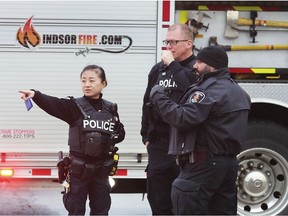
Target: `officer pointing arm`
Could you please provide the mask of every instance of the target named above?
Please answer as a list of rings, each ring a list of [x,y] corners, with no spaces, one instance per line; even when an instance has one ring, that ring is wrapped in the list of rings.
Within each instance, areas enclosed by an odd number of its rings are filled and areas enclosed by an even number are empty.
[[[69,135],[68,139],[69,151],[69,170],[65,180],[69,183],[66,192],[63,196],[64,205],[70,215],[85,215],[87,196],[90,200],[91,215],[108,215],[111,204],[110,188],[108,177],[111,171],[111,167],[107,167],[107,162],[111,161],[111,150],[115,153],[114,145],[122,141],[125,136],[124,126],[120,121],[117,109],[113,103],[103,99],[102,89],[107,86],[107,82],[105,72],[102,68],[96,65],[87,65],[80,74],[81,85],[84,96],[79,98],[59,98],[43,94],[35,90],[20,90],[21,97],[24,101],[31,97],[35,103],[42,109],[49,114],[66,122],[69,124]]]

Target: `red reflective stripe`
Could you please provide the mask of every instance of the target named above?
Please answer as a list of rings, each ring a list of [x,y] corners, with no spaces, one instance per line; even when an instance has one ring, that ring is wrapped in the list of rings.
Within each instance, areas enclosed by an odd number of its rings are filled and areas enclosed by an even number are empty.
[[[169,25],[162,25],[162,28],[169,28]]]
[[[170,21],[170,0],[163,0],[163,4],[162,15],[162,21]]]
[[[32,175],[51,175],[51,169],[32,169]]]
[[[6,161],[6,153],[1,153],[1,163],[5,163]]]
[[[230,72],[231,73],[252,73],[254,72],[250,69],[252,68],[229,68]]]
[[[275,6],[269,7],[271,6],[261,6],[262,10],[265,11],[281,11],[282,10],[281,7]]]
[[[128,172],[127,169],[118,169],[116,173],[117,176],[127,176]]]

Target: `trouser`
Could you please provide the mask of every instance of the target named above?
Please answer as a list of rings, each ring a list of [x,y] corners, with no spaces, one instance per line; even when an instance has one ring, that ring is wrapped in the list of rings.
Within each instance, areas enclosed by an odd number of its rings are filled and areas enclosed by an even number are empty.
[[[102,175],[96,174],[86,179],[82,179],[77,175],[71,173],[70,180],[70,188],[68,192],[63,195],[63,202],[65,207],[69,213],[69,215],[85,215],[85,210],[87,198],[88,195],[90,201],[89,204],[91,210],[89,215],[108,215],[109,210],[111,205],[111,199],[110,194],[111,188],[109,184],[108,175]]]
[[[212,156],[202,162],[193,164],[186,162],[181,168],[179,176],[173,183],[171,195],[173,204],[173,210],[174,214],[179,215],[237,215],[237,191],[236,182],[238,166],[236,156]]]
[[[153,215],[173,215],[172,209],[171,192],[172,183],[179,174],[179,168],[176,162],[174,157],[168,155],[166,151],[154,148],[149,148],[149,146],[158,144],[158,141],[148,144],[148,156],[147,179],[147,196]]]

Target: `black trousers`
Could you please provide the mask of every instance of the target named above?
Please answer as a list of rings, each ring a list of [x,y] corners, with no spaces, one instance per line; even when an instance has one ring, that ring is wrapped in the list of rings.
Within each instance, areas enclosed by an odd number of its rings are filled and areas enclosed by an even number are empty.
[[[148,144],[148,156],[147,179],[147,196],[153,215],[172,215],[173,213],[172,208],[171,191],[172,183],[177,177],[179,173],[179,167],[176,163],[175,158],[167,154],[168,149],[166,150],[155,148],[151,145],[159,145],[159,144],[163,145],[159,139],[158,141]],[[167,149],[168,147],[168,138],[167,140]]]
[[[70,183],[70,192],[63,194],[63,202],[65,207],[69,213],[69,215],[85,215],[86,202],[88,196],[90,201],[89,204],[91,210],[89,215],[108,215],[109,210],[111,205],[111,199],[110,195],[111,187],[109,184],[108,176],[95,174],[95,175],[91,177],[86,179],[82,179],[78,176],[72,174],[70,178],[71,182]]]
[[[237,191],[236,182],[238,167],[236,156],[211,156],[206,161],[194,164],[187,163],[181,168],[179,177],[173,182],[172,191],[171,193],[173,205],[173,212],[177,215],[237,215]]]

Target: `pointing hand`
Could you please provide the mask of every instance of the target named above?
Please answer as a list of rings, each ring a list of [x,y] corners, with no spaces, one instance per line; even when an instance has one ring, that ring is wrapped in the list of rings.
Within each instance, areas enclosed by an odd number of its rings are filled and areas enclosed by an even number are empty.
[[[21,99],[26,100],[29,98],[33,98],[35,94],[35,92],[30,90],[19,90],[20,96],[21,94]]]

